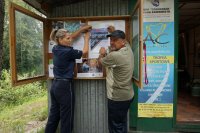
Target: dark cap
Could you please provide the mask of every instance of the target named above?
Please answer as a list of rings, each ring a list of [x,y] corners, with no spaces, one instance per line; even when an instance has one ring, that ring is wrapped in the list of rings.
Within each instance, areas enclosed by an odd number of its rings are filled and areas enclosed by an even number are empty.
[[[123,31],[119,30],[116,30],[110,34],[107,35],[107,37],[112,37],[125,39],[125,33]]]

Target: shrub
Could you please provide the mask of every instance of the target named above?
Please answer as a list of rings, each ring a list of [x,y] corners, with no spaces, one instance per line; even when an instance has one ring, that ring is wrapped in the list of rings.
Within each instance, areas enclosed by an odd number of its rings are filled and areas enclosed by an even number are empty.
[[[45,95],[46,93],[46,82],[38,82],[32,83],[25,85],[18,86],[16,87],[12,87],[11,83],[11,79],[10,72],[6,70],[3,70],[2,75],[2,80],[0,80],[0,104],[1,106],[0,111],[2,110],[4,106],[9,106],[22,104],[25,101],[27,101],[31,99],[32,98],[40,97]]]

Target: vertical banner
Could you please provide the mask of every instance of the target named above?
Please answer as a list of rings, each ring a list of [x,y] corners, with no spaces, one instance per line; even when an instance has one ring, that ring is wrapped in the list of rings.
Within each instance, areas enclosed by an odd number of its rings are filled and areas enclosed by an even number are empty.
[[[173,117],[173,104],[174,82],[174,0],[144,0],[144,7],[143,12],[144,10],[143,27],[143,57],[144,61],[143,66],[143,89],[139,89],[138,96],[138,117]]]

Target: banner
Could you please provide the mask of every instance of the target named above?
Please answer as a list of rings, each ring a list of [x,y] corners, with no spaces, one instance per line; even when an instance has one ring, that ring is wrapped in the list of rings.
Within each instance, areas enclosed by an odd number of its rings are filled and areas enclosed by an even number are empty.
[[[144,61],[143,66],[143,89],[139,89],[138,94],[138,117],[173,117],[173,105],[174,83],[174,21],[174,11],[174,0],[144,0],[144,11],[143,34],[143,57]],[[150,14],[149,16],[146,14]]]

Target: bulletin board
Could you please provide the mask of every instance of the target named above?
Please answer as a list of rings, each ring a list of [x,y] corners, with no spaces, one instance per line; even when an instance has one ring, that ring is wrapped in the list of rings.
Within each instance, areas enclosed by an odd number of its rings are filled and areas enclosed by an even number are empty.
[[[92,25],[94,30],[92,32],[94,36],[90,38],[94,40],[90,42],[90,53],[85,57],[79,60],[76,60],[76,66],[74,70],[74,79],[105,79],[106,75],[105,74],[105,70],[100,66],[97,68],[90,67],[92,66],[96,66],[98,53],[97,54],[99,44],[105,46],[106,48],[109,44],[109,39],[104,37],[107,35],[106,27],[110,26],[114,26],[116,29],[120,29],[126,32],[126,38],[129,42],[130,36],[130,15],[124,16],[103,16],[81,17],[75,17],[65,18],[61,17],[55,18],[45,18],[34,13],[17,5],[12,3],[10,7],[10,29],[10,35],[13,35],[10,38],[11,67],[12,81],[12,86],[20,85],[33,82],[33,81],[37,81],[45,79],[50,79],[54,78],[53,71],[53,59],[52,48],[56,45],[55,42],[49,40],[50,34],[53,28],[67,28],[68,31],[73,32],[78,29],[82,25],[88,23]],[[39,31],[33,30],[35,28],[31,25],[30,27],[28,24],[24,25],[28,28],[32,27],[32,31],[39,33],[37,38],[31,38],[39,41],[32,46],[37,45],[38,50],[34,49],[26,49],[34,52],[38,52],[38,55],[41,54],[37,59],[39,62],[34,68],[36,73],[32,73],[32,69],[30,69],[30,75],[22,79],[18,76],[20,76],[19,70],[17,68],[20,64],[17,60],[17,52],[23,52],[16,48],[22,45],[17,45],[19,41],[17,39],[17,33],[20,34],[20,32],[16,32],[17,28],[18,18],[22,15],[28,19],[38,22],[40,26]],[[78,49],[82,50],[83,42],[83,34],[73,44],[74,49]],[[88,72],[87,66],[83,68],[83,62],[90,64],[89,68],[90,72]],[[95,39],[95,36],[99,33],[104,36],[100,38]],[[102,42],[107,42],[106,45]],[[26,55],[22,57],[27,57]]]
[[[109,34],[107,30],[108,25],[109,26],[114,26],[115,28],[116,29],[124,31],[127,34],[126,39],[129,40],[129,33],[130,24],[129,26],[130,17],[128,16],[115,16],[109,17],[92,17],[66,18],[62,18],[50,19],[49,21],[49,25],[51,25],[51,29],[49,31],[51,32],[52,29],[56,29],[63,28],[67,30],[72,33],[80,28],[83,24],[88,24],[92,26],[92,30],[90,31],[89,50],[88,55],[85,57],[80,58],[82,59],[77,59],[74,71],[74,78],[77,79],[105,79],[106,75],[105,70],[102,66],[98,64],[99,49],[104,46],[107,50],[110,44],[110,40],[105,36]],[[48,64],[49,78],[53,78],[54,77],[53,72],[53,63],[52,58],[53,60],[52,49],[55,44],[56,46],[55,42],[49,40],[48,47],[48,60],[49,60]],[[83,33],[73,42],[72,47],[75,49],[82,50],[84,45],[84,33]]]

